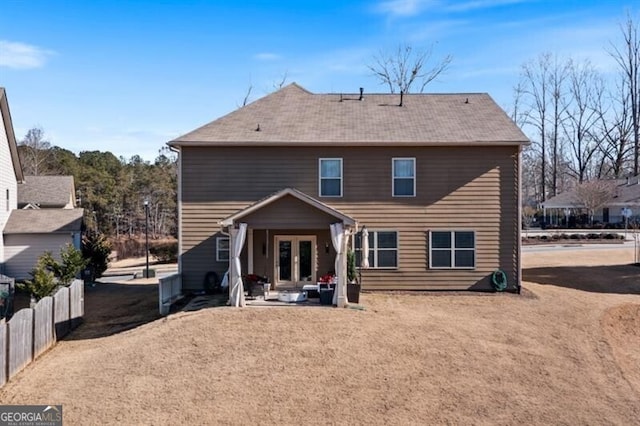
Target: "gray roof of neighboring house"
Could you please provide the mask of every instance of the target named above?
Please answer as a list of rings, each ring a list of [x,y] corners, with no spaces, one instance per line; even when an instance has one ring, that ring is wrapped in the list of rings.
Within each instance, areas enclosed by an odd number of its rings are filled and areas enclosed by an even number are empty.
[[[605,206],[628,207],[640,207],[640,183],[638,177],[632,177],[628,182],[627,178],[612,180],[615,192],[611,201],[605,204]],[[583,207],[583,203],[576,197],[575,189],[571,189],[549,199],[542,203],[545,208],[560,208]]]
[[[45,208],[65,207],[75,196],[74,180],[73,176],[40,176],[25,176],[25,182],[18,186],[18,207],[21,208],[30,203]]]
[[[314,94],[293,83],[277,91],[178,138],[168,143],[173,146],[188,145],[250,145],[303,144],[328,145],[343,144],[368,146],[377,144],[438,145],[499,145],[528,144],[529,140],[516,125],[488,94],[481,93],[463,94],[407,94],[403,96],[403,107],[399,106],[400,94],[372,94],[364,93],[363,100],[359,100],[359,94]]]
[[[12,211],[4,229],[4,234],[46,233],[64,233],[79,232],[81,229],[83,214],[83,209],[40,209],[36,210],[30,209],[25,210],[19,209]]]
[[[0,113],[4,126],[8,142],[14,169],[14,171],[17,181],[20,182],[24,180],[23,172],[18,152],[17,145],[7,98],[5,88],[0,86]]]

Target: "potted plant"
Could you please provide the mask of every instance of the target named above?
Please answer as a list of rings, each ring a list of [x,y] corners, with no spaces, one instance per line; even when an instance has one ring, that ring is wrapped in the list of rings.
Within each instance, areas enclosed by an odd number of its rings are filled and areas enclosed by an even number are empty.
[[[357,281],[356,270],[356,265],[355,254],[351,249],[347,253],[347,297],[349,302],[355,303],[359,303],[359,296],[361,288],[361,284]]]

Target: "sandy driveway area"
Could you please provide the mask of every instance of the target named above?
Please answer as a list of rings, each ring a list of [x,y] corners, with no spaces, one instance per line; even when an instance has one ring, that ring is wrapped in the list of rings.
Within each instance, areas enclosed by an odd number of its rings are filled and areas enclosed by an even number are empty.
[[[633,254],[609,250],[560,256],[556,253],[528,253],[523,260],[525,282],[523,294],[430,293],[426,294],[362,294],[363,310],[320,308],[212,308],[157,318],[154,285],[131,282],[112,289],[108,283],[86,291],[86,323],[0,390],[1,404],[63,404],[65,425],[110,424],[490,424],[640,424],[640,268],[626,265]],[[116,302],[106,296],[120,294]]]

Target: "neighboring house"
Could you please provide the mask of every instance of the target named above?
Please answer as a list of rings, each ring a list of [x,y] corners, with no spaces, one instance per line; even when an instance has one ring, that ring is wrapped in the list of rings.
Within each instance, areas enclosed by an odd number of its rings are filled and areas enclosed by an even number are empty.
[[[630,221],[640,221],[640,176],[631,176],[621,179],[606,181],[611,190],[611,198],[594,212],[593,219],[596,222],[614,224],[625,223],[625,211]],[[574,217],[581,213],[588,214],[584,202],[575,187],[541,203],[544,210],[545,223],[557,224],[562,223],[567,213]],[[584,196],[590,196],[588,190]]]
[[[17,145],[5,90],[3,87],[0,87],[0,192],[0,274],[4,272],[5,255],[4,242],[2,231],[12,211],[17,208],[17,200],[18,184],[23,181],[23,174],[18,153]]]
[[[76,202],[74,182],[73,176],[25,176],[25,182],[20,187],[18,194],[18,209],[25,209],[56,208],[63,209],[71,209],[75,208]]]
[[[360,263],[361,231],[365,225],[369,236],[369,268],[362,271],[363,290],[491,289],[491,276],[498,268],[506,273],[510,289],[520,282],[520,151],[530,141],[488,94],[374,94],[368,95],[314,94],[294,83],[168,143],[179,152],[179,266],[185,290],[202,290],[207,272],[214,271],[221,276],[229,267],[236,243],[243,248],[239,258],[242,272],[268,276],[277,287],[297,286],[314,281],[335,268],[336,254],[329,225],[338,223],[353,236],[349,243]],[[246,223],[246,243],[236,237]]]
[[[80,249],[80,243],[83,209],[42,209],[38,210],[28,209],[18,209],[13,211],[5,227],[4,231],[6,262],[6,274],[20,280],[30,277],[29,273],[33,270],[39,257],[48,250],[59,261],[59,251],[68,244],[72,244],[75,248]]]
[[[82,227],[83,209],[75,208],[75,193],[73,176],[24,176],[24,183],[18,186],[18,209],[12,211],[3,232],[5,242],[6,274],[18,279],[26,279],[36,264],[39,256],[48,250],[58,261],[60,250],[68,244],[72,244],[75,248],[80,249]]]

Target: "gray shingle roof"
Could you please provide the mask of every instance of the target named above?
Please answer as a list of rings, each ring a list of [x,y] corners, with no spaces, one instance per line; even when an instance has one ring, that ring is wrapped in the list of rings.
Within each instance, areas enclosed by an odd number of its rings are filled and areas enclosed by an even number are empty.
[[[515,124],[488,94],[404,94],[403,107],[399,106],[400,94],[364,94],[363,100],[358,100],[359,95],[313,94],[294,83],[195,130],[171,141],[169,145],[234,145],[241,143],[251,145],[271,145],[291,143],[369,145],[394,143],[414,145],[437,144],[525,144],[529,142],[527,138]]]
[[[43,208],[58,208],[66,206],[75,196],[74,181],[73,176],[42,176],[25,176],[25,182],[18,186],[18,207],[21,208],[30,203]]]
[[[606,203],[606,206],[625,207],[640,207],[640,182],[638,182],[638,177],[631,177],[629,185],[626,178],[622,179],[612,180],[613,188],[613,193],[610,202]],[[550,198],[543,203],[545,208],[560,208],[583,207],[583,203],[579,199],[574,188]]]
[[[61,233],[80,232],[83,215],[83,209],[44,209],[34,210],[30,209],[24,210],[19,209],[12,211],[4,229],[4,234],[43,233]]]

